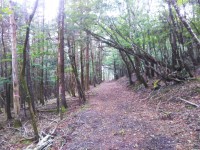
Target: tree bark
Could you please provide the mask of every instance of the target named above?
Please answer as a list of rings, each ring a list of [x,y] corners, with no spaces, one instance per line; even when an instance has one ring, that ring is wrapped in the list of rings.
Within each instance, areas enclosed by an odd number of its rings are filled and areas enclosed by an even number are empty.
[[[10,16],[10,20],[11,36],[12,54],[12,71],[13,87],[13,100],[15,116],[15,119],[20,121],[20,101],[19,88],[19,84],[18,69],[17,52],[17,44],[16,37],[17,39],[16,30],[16,25],[14,13],[13,7],[14,7],[13,3],[14,2],[10,1],[10,8],[13,12]]]
[[[129,81],[129,84],[132,85],[133,83],[132,79],[132,75],[131,68],[127,59],[126,58],[125,54],[122,53],[124,52],[119,51],[123,61],[124,61],[125,64],[127,69]]]
[[[81,76],[81,83],[83,87],[83,91],[85,88],[84,87],[85,83],[84,80],[84,64],[83,60],[84,62],[83,56],[84,50],[82,42],[80,45],[80,62]]]
[[[5,93],[6,93],[4,97],[6,98],[5,107],[6,112],[7,120],[12,119],[11,110],[11,98],[10,93],[11,85],[7,83],[4,84]],[[4,29],[3,22],[2,20],[1,29],[2,29],[1,32],[2,30],[1,35],[1,39],[3,51],[3,58],[6,59],[6,55],[7,55],[4,39]],[[8,78],[8,64],[5,60],[4,64],[2,61],[1,64],[2,73],[1,71],[2,74],[2,77]],[[2,9],[3,7],[3,1],[2,3]]]
[[[180,10],[178,6],[177,5],[176,0],[171,0],[171,2],[173,6],[174,7],[177,14],[179,18],[185,27],[192,37],[196,43],[199,49],[200,47],[200,39],[199,41],[198,37],[194,32],[190,25],[186,19],[187,18],[185,18],[180,14]]]
[[[73,71],[76,81],[77,88],[79,96],[79,104],[85,104],[86,100],[85,94],[83,88],[84,85],[81,85],[81,83],[79,79],[78,74],[76,63],[75,56],[75,43],[73,38],[72,44],[73,42],[73,46],[70,45],[72,45],[69,38],[68,37],[68,41],[69,53],[68,51],[69,55],[70,61]]]
[[[31,116],[33,131],[34,129],[35,140],[38,140],[39,138],[39,136],[37,126],[36,120],[32,104],[32,101],[30,93],[28,86],[28,82],[27,84],[25,73],[26,69],[27,57],[26,58],[27,54],[27,48],[29,40],[30,26],[35,13],[38,5],[38,1],[40,0],[36,0],[34,6],[33,10],[29,17],[27,24],[26,30],[26,34],[24,43],[23,52],[23,57],[22,68],[20,76],[21,84],[24,91],[26,95],[26,99],[28,103],[30,115]]]
[[[61,120],[63,118],[62,113],[63,106],[65,108],[67,108],[67,105],[65,95],[64,72],[64,0],[60,0],[59,3],[59,17],[58,15],[59,20],[58,24],[59,32],[58,30],[59,34],[58,32],[59,39],[58,52],[58,76],[59,86],[58,84],[59,92],[59,100],[61,101],[60,110],[60,116]]]
[[[86,40],[87,38],[86,43],[86,70],[85,79],[85,83],[86,85],[85,86],[86,90],[89,90],[89,73],[90,75],[89,68],[89,55],[90,43],[89,39],[90,41],[90,37],[88,36],[90,36],[86,31]]]

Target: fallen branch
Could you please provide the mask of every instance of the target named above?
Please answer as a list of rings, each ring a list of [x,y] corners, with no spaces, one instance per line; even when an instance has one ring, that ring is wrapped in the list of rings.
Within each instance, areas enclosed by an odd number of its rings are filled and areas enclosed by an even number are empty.
[[[45,148],[50,146],[51,144],[52,146],[53,140],[52,138],[54,137],[50,135],[46,135],[37,145],[34,149],[35,150],[41,150]]]
[[[45,109],[41,110],[37,109],[37,112],[56,112],[58,110],[56,109]]]
[[[50,124],[50,125],[54,122],[56,122],[57,123],[53,130],[49,133],[47,135],[45,132],[41,132],[40,140],[37,144],[37,145],[34,146],[34,144],[32,144],[25,149],[26,150],[44,150],[49,148],[47,147],[50,147],[53,143],[54,135],[57,128],[59,124],[59,122],[55,120],[53,120]]]
[[[34,144],[32,144],[25,149],[26,150],[41,150],[45,149],[50,146],[52,145],[53,141],[53,136],[49,135],[46,135],[46,136],[42,138],[36,146],[32,145]],[[32,147],[34,146],[35,148]]]
[[[198,108],[199,108],[199,105],[198,105],[194,103],[179,97],[177,99],[184,102],[185,103],[189,104]]]

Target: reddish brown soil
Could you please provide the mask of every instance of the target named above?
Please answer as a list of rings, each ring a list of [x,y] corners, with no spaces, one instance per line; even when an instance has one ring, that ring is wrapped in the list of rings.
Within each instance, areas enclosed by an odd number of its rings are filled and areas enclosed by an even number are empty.
[[[78,150],[79,149],[89,149],[96,150],[100,149],[105,150],[142,150],[161,150],[190,149],[194,146],[195,134],[187,125],[183,120],[178,117],[168,118],[160,117],[158,112],[146,102],[139,98],[143,95],[134,92],[125,88],[123,84],[119,82],[106,82],[91,91],[93,96],[90,96],[88,106],[87,108],[82,110],[71,118],[70,123],[63,123],[63,127],[69,129],[65,133],[63,140],[65,144],[62,149]],[[184,132],[186,128],[187,132]]]
[[[53,135],[54,137],[54,142],[51,149],[74,150],[150,150],[183,150],[200,149],[199,144],[199,134],[200,128],[198,128],[198,122],[200,124],[199,109],[189,109],[185,108],[185,104],[177,102],[170,102],[164,103],[160,101],[153,101],[151,94],[151,90],[146,90],[142,88],[138,90],[134,90],[126,87],[123,81],[114,81],[110,82],[105,82],[90,91],[88,98],[89,98],[88,103],[80,108],[71,110],[70,113],[66,113],[66,118],[58,123],[57,129]],[[47,132],[55,128],[56,124],[54,120],[58,121],[58,116],[55,120],[55,114],[53,118],[49,118],[48,127],[46,122],[40,123],[40,129]],[[13,148],[26,146],[17,144],[11,145]]]

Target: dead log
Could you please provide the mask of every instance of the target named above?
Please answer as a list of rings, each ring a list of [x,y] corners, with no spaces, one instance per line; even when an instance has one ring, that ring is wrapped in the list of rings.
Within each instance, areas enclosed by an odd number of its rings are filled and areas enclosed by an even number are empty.
[[[34,144],[32,144],[25,149],[26,150],[44,150],[51,146],[53,143],[53,138],[55,138],[51,135],[49,134],[45,136],[38,142],[39,143],[35,146],[32,145]]]
[[[53,141],[53,136],[49,135],[46,135],[37,145],[34,149],[35,150],[43,150],[43,149],[48,147],[52,145]]]

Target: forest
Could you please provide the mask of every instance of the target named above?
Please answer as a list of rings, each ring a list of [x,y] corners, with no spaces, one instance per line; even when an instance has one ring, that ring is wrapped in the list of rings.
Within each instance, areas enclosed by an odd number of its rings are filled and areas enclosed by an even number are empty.
[[[47,0],[0,0],[0,145],[1,149],[20,149],[33,150],[58,149],[116,149],[173,150],[200,149],[200,27],[200,0],[57,0],[53,1]]]

